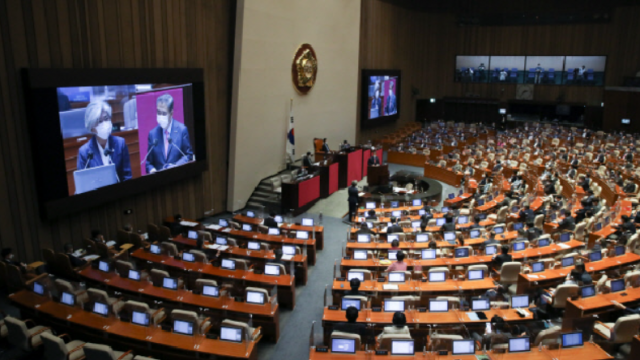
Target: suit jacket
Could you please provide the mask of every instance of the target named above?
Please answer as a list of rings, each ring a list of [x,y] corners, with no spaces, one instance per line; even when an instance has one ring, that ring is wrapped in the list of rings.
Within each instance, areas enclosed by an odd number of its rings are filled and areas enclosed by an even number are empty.
[[[348,202],[349,202],[353,204],[357,204],[358,202],[358,192],[359,194],[357,187],[353,186],[350,186],[348,189]]]
[[[324,152],[330,152],[330,151],[329,147],[327,143],[323,143],[322,150]]]
[[[117,175],[120,182],[128,180],[132,178],[130,159],[128,149],[124,139],[118,136],[110,135],[107,140],[107,148],[112,149],[113,151],[110,156],[111,160],[115,166]],[[87,168],[93,168],[105,165],[102,161],[102,157],[100,154],[99,146],[95,135],[89,141],[80,147],[77,159],[77,169],[80,170]],[[92,159],[88,160],[90,151],[93,155]]]
[[[274,218],[270,217],[269,217],[265,219],[263,225],[268,227],[271,228],[276,228],[278,227],[278,223],[276,222]]]
[[[153,169],[160,170],[164,169],[165,165],[181,165],[193,160],[193,152],[190,143],[189,135],[187,127],[181,123],[172,118],[171,125],[171,131],[169,135],[173,143],[168,145],[166,158],[164,152],[164,146],[163,129],[158,125],[148,133],[148,155],[146,163],[146,170],[148,174]],[[155,140],[157,142],[155,146],[152,145]],[[180,149],[184,156],[177,150]]]
[[[312,166],[312,164],[311,160],[309,156],[305,156],[303,159],[303,166],[310,167]]]
[[[533,221],[535,217],[535,214],[533,210],[529,209],[527,210],[521,210],[519,214],[519,220],[522,221],[526,221],[530,220]]]
[[[72,267],[79,267],[84,265],[87,261],[81,258],[77,257],[72,254],[67,254],[68,257],[70,261]]]
[[[596,162],[603,163],[605,162],[605,158],[603,154],[599,154],[596,159]]]
[[[368,164],[369,166],[376,165],[380,165],[380,160],[376,155],[375,159],[373,156],[368,159]]]
[[[572,231],[575,230],[575,219],[571,216],[567,216],[566,218],[561,221],[558,225],[558,230],[568,230]]]
[[[387,228],[387,234],[396,233],[401,233],[405,232],[401,229],[403,228],[396,224],[393,224],[393,225]]]
[[[394,95],[390,95],[387,99],[385,107],[385,115],[389,115],[394,114],[397,112],[396,102],[396,98],[395,93]]]

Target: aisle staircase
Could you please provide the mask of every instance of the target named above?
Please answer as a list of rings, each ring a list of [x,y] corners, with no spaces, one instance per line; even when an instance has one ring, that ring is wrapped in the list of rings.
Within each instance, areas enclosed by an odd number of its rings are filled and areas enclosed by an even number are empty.
[[[285,170],[261,180],[257,187],[255,188],[246,205],[245,209],[264,210],[265,215],[272,211],[278,214],[282,214],[281,203],[281,186],[283,181],[290,181],[295,177],[298,172],[298,168],[294,169]]]

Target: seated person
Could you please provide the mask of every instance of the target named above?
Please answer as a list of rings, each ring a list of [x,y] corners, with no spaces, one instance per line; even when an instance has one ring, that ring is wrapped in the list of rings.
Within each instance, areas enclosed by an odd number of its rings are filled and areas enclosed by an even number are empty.
[[[574,268],[567,277],[567,280],[572,280],[576,282],[579,286],[586,285],[591,285],[593,282],[590,273],[586,272],[584,263],[581,262],[576,264]]]
[[[611,225],[615,228],[622,234],[629,232],[629,233],[634,234],[636,233],[636,228],[634,223],[629,216],[625,215],[621,216],[622,223],[621,225],[613,224]]]
[[[387,228],[387,234],[398,233],[402,233],[404,232],[402,228],[398,224],[398,219],[394,217],[391,218],[391,223],[392,225]]]
[[[379,341],[383,335],[388,335],[403,334],[410,335],[409,329],[406,325],[406,315],[402,312],[395,312],[393,316],[392,321],[393,326],[384,327],[382,333],[377,337]]]
[[[183,227],[181,224],[182,218],[180,214],[175,214],[174,217],[174,221],[170,224],[169,225],[170,231],[172,236],[176,236],[182,233],[183,231]]]
[[[530,209],[530,207],[528,203],[527,205],[525,205],[523,209],[521,209],[518,216],[518,220],[522,222],[529,222],[529,221],[533,222],[535,217],[534,211]]]
[[[402,250],[399,247],[399,241],[396,239],[394,239],[391,244],[391,246],[390,250]]]
[[[495,231],[491,230],[489,233],[487,240],[486,240],[481,244],[481,248],[483,249],[490,245],[500,244],[501,243],[497,240],[495,240]],[[487,236],[485,232],[485,237]]]
[[[469,228],[470,230],[477,229],[483,229],[483,226],[480,225],[480,217],[477,215],[476,214],[473,218],[473,222],[471,226]]]
[[[559,232],[567,230],[570,231],[574,231],[576,226],[575,223],[575,219],[571,216],[569,211],[565,211],[564,215],[559,216],[562,220],[558,223],[558,227],[556,228],[555,232]]]
[[[350,290],[345,291],[345,295],[358,296],[367,296],[365,292],[359,291],[359,288],[361,284],[360,280],[357,278],[352,278],[350,281]]]
[[[9,265],[13,265],[19,268],[22,274],[28,278],[26,279],[31,279],[35,277],[34,270],[26,264],[22,262],[15,260],[15,257],[11,248],[5,248],[1,250],[2,261]]]
[[[500,342],[508,342],[508,335],[505,329],[505,322],[503,318],[495,314],[490,321],[492,329],[492,333],[488,333],[486,327],[485,327],[483,335],[481,335],[476,332],[472,332],[472,337],[477,341],[481,343],[481,347],[489,349],[496,340]]]
[[[278,228],[278,224],[275,219],[276,214],[274,212],[270,212],[269,217],[267,217],[264,221],[263,225],[268,227],[269,228]]]
[[[371,220],[376,221],[378,220],[378,216],[377,218],[375,210],[371,209],[367,212],[366,220]]]
[[[374,234],[374,232],[369,228],[367,224],[363,222],[360,227],[360,229],[355,233],[358,234]]]
[[[351,306],[346,309],[346,315],[347,323],[339,323],[334,325],[334,331],[356,334],[360,336],[362,341],[366,333],[366,324],[357,322],[359,312],[357,308]]]
[[[445,224],[442,225],[442,233],[449,231],[454,231],[456,230],[453,216],[449,214],[448,213],[445,217],[446,221]]]
[[[494,257],[493,262],[494,267],[498,270],[500,270],[503,264],[507,262],[511,262],[513,261],[512,257],[509,253],[508,255],[509,250],[509,246],[504,244],[501,248],[501,254]]]
[[[431,249],[437,249],[437,242],[433,239],[431,239],[428,244],[428,248]]]
[[[73,268],[80,267],[86,264],[88,262],[87,261],[80,257],[76,257],[74,254],[74,249],[72,244],[67,242],[64,246],[64,252],[68,257]]]
[[[456,235],[456,238],[458,246],[464,246],[464,237],[461,232]]]
[[[407,264],[403,261],[405,257],[405,255],[403,251],[398,251],[396,255],[396,262],[392,263],[386,270],[386,272],[397,271],[406,271],[407,269]]]

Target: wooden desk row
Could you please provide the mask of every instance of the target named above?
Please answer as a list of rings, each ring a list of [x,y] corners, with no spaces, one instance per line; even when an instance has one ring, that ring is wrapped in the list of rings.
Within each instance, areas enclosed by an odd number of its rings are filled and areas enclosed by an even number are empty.
[[[46,297],[38,295],[26,290],[9,295],[9,299],[27,313],[36,315],[38,320],[59,327],[63,327],[72,334],[79,334],[84,341],[92,337],[93,341],[118,343],[127,348],[135,347],[142,353],[152,353],[163,358],[172,358],[187,359],[197,357],[215,357],[219,359],[257,359],[257,349],[255,341],[248,344],[242,343],[235,343],[205,338],[204,336],[196,336],[192,337],[165,331],[158,327],[145,327],[122,321],[112,317],[106,317],[82,310],[78,307],[72,307],[53,301]]]
[[[297,224],[281,224],[280,228],[286,230],[302,231],[315,232],[316,246],[317,250],[323,250],[324,246],[324,227],[319,225],[311,226],[304,226]],[[260,218],[253,218],[240,214],[236,214],[233,218],[233,220],[242,224],[244,223],[256,226],[264,223],[264,219]]]
[[[463,177],[463,173],[459,172],[455,172],[451,170],[432,165],[424,162],[420,167],[424,167],[424,176],[436,180],[441,181],[449,185],[457,187],[461,185]]]

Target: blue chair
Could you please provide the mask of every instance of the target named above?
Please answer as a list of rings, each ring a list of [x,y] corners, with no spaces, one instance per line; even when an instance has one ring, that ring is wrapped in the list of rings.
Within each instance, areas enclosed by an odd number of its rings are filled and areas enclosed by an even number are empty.
[[[587,73],[589,74],[589,73],[593,74],[594,72],[594,70],[592,69],[587,69]]]
[[[550,67],[547,73],[547,78],[550,82],[554,82],[555,80],[555,69]]]
[[[587,73],[587,80],[589,81],[593,81],[594,79],[594,74],[592,73]]]
[[[567,74],[567,82],[572,81],[574,81],[574,75],[573,71],[569,71]]]
[[[531,80],[533,83],[535,80],[535,70],[534,68],[530,68],[528,74],[528,80]]]

